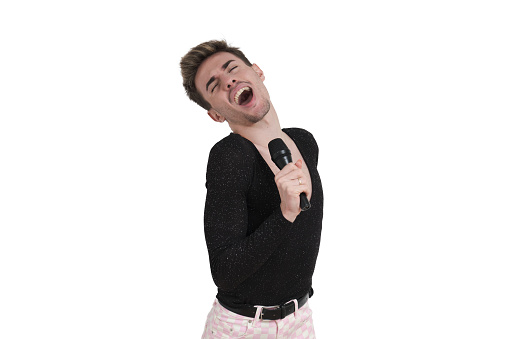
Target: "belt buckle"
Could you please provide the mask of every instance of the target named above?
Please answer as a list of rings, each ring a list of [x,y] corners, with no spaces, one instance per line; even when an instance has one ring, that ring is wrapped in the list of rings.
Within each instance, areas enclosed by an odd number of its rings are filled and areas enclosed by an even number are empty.
[[[267,310],[274,311],[272,310],[282,309],[282,305],[277,305],[279,306],[262,307],[260,315],[260,320],[263,320],[263,313],[264,315],[263,311],[265,310]]]
[[[276,309],[280,306],[276,307],[272,307],[268,308],[262,307],[260,315],[260,320],[263,320],[263,317],[264,313],[263,313],[265,309],[270,310]]]
[[[284,319],[287,316],[297,311],[299,307],[298,303],[298,299],[296,303],[294,298],[293,300],[287,301],[286,303],[275,306],[266,307],[262,306],[261,305],[260,320],[263,320],[263,311],[266,310],[275,310],[280,309],[280,315],[281,315],[280,319]],[[292,306],[294,307],[294,311],[290,312]]]

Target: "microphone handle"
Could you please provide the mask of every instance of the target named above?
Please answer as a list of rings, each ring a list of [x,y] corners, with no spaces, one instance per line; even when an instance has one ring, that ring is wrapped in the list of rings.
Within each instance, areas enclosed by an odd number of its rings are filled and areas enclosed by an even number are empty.
[[[304,211],[308,210],[311,206],[310,202],[309,202],[305,193],[303,191],[300,195],[300,207],[302,211]]]

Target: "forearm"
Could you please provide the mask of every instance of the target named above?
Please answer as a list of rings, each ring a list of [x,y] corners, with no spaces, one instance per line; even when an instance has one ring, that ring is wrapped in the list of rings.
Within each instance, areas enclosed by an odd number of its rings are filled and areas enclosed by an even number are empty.
[[[254,273],[261,267],[272,254],[284,238],[293,224],[284,218],[280,209],[278,208],[251,234],[248,236],[243,235],[222,243],[218,241],[214,231],[220,231],[212,224],[206,225],[206,232],[207,244],[209,251],[210,264],[213,280],[218,287],[226,291],[234,290],[237,286]]]

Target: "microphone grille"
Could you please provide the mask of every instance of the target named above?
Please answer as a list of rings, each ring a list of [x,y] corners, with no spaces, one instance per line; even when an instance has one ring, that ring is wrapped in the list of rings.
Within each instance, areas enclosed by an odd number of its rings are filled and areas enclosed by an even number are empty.
[[[285,154],[286,153],[290,153],[290,151],[284,142],[281,138],[278,138],[271,140],[268,145],[270,154],[271,154],[271,158],[274,159],[281,153]]]

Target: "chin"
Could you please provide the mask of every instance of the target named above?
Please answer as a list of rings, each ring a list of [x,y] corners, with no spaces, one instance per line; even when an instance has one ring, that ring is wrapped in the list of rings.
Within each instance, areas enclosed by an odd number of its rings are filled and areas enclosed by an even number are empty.
[[[256,123],[264,119],[264,118],[268,113],[270,110],[270,104],[271,103],[267,102],[266,106],[254,115],[246,115],[247,120],[251,122],[252,123]]]

